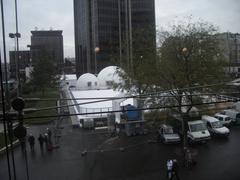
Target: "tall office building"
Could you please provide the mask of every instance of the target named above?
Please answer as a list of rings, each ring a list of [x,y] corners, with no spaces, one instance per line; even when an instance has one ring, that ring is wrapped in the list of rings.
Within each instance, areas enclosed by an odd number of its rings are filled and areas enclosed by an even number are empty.
[[[119,62],[128,59],[130,62],[134,52],[139,52],[134,43],[134,32],[139,31],[137,38],[142,36],[149,37],[147,45],[151,44],[149,48],[152,48],[152,51],[155,52],[156,43],[155,42],[155,9],[154,0],[74,0],[74,13],[75,35],[76,68],[78,78],[82,74],[87,72],[96,74],[103,68],[109,65],[113,65],[115,63],[111,61],[111,55],[114,55],[116,60],[117,58]]]
[[[45,54],[46,55],[52,59],[54,63],[57,68],[58,73],[61,73],[64,60],[63,47],[63,40],[62,31],[60,30],[50,30],[48,31],[31,31],[32,34],[31,39],[31,44],[30,48],[32,57],[32,62],[34,63],[35,60],[41,56]]]

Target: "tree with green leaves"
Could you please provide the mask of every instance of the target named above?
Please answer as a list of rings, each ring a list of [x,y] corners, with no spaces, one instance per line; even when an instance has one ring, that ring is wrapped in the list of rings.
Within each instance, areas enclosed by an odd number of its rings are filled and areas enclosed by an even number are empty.
[[[35,90],[39,90],[43,93],[41,94],[44,95],[45,90],[50,87],[56,87],[57,81],[58,79],[56,67],[51,57],[46,51],[42,51],[42,52],[33,64],[33,70],[31,74],[31,79],[30,83],[31,83]]]
[[[191,110],[195,102],[200,100],[195,95],[196,91],[191,87],[202,86],[223,82],[225,77],[224,69],[225,61],[224,57],[220,48],[218,39],[216,35],[218,32],[216,27],[209,23],[202,21],[192,22],[188,18],[187,22],[172,26],[166,31],[162,31],[158,32],[158,42],[160,45],[156,54],[151,53],[147,51],[141,51],[142,55],[135,52],[133,55],[132,65],[130,69],[128,64],[124,63],[120,66],[123,70],[122,77],[126,82],[123,86],[124,89],[136,90],[136,92],[147,93],[162,90],[173,96],[165,103],[177,106],[174,110],[179,114],[182,120],[184,139],[184,146],[186,146],[186,137],[184,125],[186,121],[185,117],[188,117]],[[136,47],[138,46],[142,49],[148,49],[147,36],[138,36],[136,33]],[[153,97],[152,103],[157,102],[155,97]],[[181,107],[185,104],[189,105],[185,108]]]
[[[225,76],[224,69],[225,61],[222,54],[216,34],[217,32],[217,28],[206,22],[201,21],[197,22],[189,22],[172,26],[169,31],[161,32],[160,35],[162,45],[159,49],[157,86],[166,91],[173,96],[173,104],[179,107],[174,109],[180,116],[182,120],[182,127],[184,139],[184,148],[186,145],[186,136],[185,125],[195,101],[196,89],[192,88],[196,86],[202,86],[214,84],[218,84],[224,81]],[[189,105],[183,108],[182,105]]]

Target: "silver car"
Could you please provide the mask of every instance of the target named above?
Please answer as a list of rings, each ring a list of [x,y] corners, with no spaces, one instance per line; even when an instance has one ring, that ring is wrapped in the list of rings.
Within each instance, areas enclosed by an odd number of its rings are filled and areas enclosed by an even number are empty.
[[[163,124],[159,127],[158,132],[159,138],[162,142],[167,144],[168,143],[177,143],[181,141],[179,134],[175,133],[174,132],[172,126],[164,124]]]

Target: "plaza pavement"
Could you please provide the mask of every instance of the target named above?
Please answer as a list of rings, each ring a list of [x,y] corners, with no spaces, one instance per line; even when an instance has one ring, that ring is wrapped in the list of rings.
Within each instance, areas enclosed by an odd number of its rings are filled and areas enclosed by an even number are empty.
[[[231,133],[229,139],[224,139],[212,138],[208,144],[195,145],[190,148],[196,153],[197,164],[191,171],[181,166],[181,145],[165,145],[158,142],[154,142],[157,134],[151,133],[145,136],[125,137],[126,136],[112,137],[106,132],[77,129],[72,128],[68,121],[63,122],[62,136],[60,140],[60,147],[50,152],[45,150],[41,152],[37,140],[35,147],[35,152],[31,153],[27,145],[30,180],[153,180],[166,179],[166,161],[173,158],[178,160],[180,164],[179,173],[181,180],[240,180],[240,174],[238,169],[240,164],[240,145],[239,141],[240,133],[240,127],[235,127],[231,128]],[[19,147],[14,150],[16,164],[17,180],[26,180],[26,172],[25,159]],[[8,180],[6,160],[6,156],[0,157],[0,180]],[[32,133],[37,137],[39,133],[44,133],[47,127],[54,127],[53,123],[52,125],[32,126],[27,131]],[[86,150],[86,154],[82,155]]]

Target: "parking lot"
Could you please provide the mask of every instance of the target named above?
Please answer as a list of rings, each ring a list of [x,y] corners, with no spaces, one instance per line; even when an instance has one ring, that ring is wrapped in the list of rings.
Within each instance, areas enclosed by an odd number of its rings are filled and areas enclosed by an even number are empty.
[[[144,136],[127,137],[123,136],[117,137],[110,137],[109,134],[102,132],[95,132],[73,128],[65,124],[62,134],[60,149],[55,149],[51,152],[44,151],[42,154],[37,143],[34,153],[28,152],[29,169],[30,179],[39,180],[45,179],[50,180],[56,179],[61,180],[77,180],[81,179],[88,180],[149,180],[166,179],[166,161],[173,158],[178,160],[180,164],[179,173],[181,179],[188,180],[201,180],[205,179],[216,180],[240,180],[240,174],[238,169],[240,162],[240,145],[239,141],[240,133],[240,127],[231,127],[231,132],[229,138],[213,138],[206,144],[200,144],[192,145],[191,148],[195,155],[197,163],[195,167],[191,170],[181,166],[182,161],[181,144],[173,145],[166,145],[156,141],[156,133],[150,133]],[[20,147],[15,149],[15,157],[16,163],[17,179],[26,180],[26,175],[25,162]],[[6,162],[6,156],[0,158],[0,174],[1,180],[8,179],[7,167]],[[30,127],[31,132],[37,135],[42,130],[46,128],[42,126],[40,127]],[[82,154],[86,149],[86,154]]]

